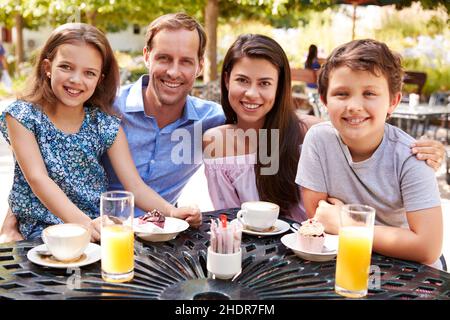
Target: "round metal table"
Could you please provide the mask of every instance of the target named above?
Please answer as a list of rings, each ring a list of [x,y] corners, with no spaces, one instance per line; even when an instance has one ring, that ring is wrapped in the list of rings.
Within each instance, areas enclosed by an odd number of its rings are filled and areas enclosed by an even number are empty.
[[[222,213],[229,215],[229,221],[235,217],[237,209],[230,209],[203,213],[203,226],[198,229],[189,229],[179,235],[173,240],[161,243],[144,242],[138,239],[135,243],[135,277],[131,282],[118,284],[104,282],[101,277],[100,261],[80,268],[64,269],[56,269],[40,266],[27,261],[26,252],[41,242],[20,242],[0,245],[0,299],[130,299],[197,300],[225,300],[308,299],[345,299],[334,292],[335,260],[324,262],[313,262],[300,259],[280,242],[281,235],[265,237],[257,237],[243,234],[242,247],[243,252],[242,273],[232,281],[209,279],[206,267],[206,254],[209,243],[209,223],[212,218],[216,218]],[[380,271],[380,286],[376,289],[370,289],[366,299],[450,299],[450,274],[421,264],[386,257],[373,253],[372,264],[378,266]]]

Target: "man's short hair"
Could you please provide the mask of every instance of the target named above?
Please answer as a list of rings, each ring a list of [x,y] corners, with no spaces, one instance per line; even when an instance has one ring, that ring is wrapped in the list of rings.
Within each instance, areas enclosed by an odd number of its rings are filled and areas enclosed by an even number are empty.
[[[334,49],[321,68],[319,72],[318,81],[318,90],[320,95],[325,103],[329,84],[329,76],[332,71],[342,66],[345,66],[355,71],[368,71],[377,76],[381,73],[386,79],[388,83],[389,91],[391,98],[397,93],[401,91],[403,82],[403,70],[401,64],[401,56],[390,50],[386,44],[372,39],[365,39],[361,40],[355,40],[342,45]]]
[[[145,39],[147,48],[151,51],[152,45],[152,40],[156,35],[160,31],[165,29],[172,30],[176,30],[185,29],[190,31],[197,30],[199,37],[199,42],[198,57],[200,61],[203,58],[205,50],[206,44],[206,34],[203,28],[198,21],[188,15],[184,13],[174,13],[170,14],[162,15],[149,24],[147,28],[146,37]]]

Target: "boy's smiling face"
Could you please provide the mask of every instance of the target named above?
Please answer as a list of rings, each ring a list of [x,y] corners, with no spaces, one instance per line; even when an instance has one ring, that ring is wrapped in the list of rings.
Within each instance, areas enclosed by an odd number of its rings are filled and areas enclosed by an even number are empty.
[[[350,151],[355,151],[364,158],[368,158],[382,141],[386,116],[392,113],[399,102],[401,97],[401,93],[394,94],[394,97],[390,97],[388,84],[386,77],[381,73],[377,76],[368,71],[353,70],[346,66],[340,66],[331,72],[329,78],[329,84],[327,94],[327,109],[334,127],[338,130],[343,141],[349,147]]]

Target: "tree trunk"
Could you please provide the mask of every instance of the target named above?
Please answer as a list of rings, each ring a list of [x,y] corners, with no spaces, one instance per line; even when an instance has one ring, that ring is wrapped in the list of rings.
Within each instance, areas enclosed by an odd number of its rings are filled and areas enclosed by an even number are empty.
[[[208,0],[206,5],[205,12],[205,31],[207,35],[206,53],[205,58],[204,65],[203,80],[205,84],[209,82],[217,79],[217,28],[219,12],[219,0]]]
[[[95,11],[89,11],[85,13],[87,14],[86,15],[87,23],[94,26],[96,25],[96,18],[97,12]]]
[[[18,70],[18,65],[23,62],[24,62],[24,55],[23,34],[23,19],[21,15],[16,13],[15,18],[16,39],[16,48],[15,52],[16,58],[16,73]]]
[[[355,35],[356,19],[357,18],[356,15],[357,5],[359,5],[355,2],[353,3],[352,4],[353,8],[352,19],[352,40],[355,40]]]

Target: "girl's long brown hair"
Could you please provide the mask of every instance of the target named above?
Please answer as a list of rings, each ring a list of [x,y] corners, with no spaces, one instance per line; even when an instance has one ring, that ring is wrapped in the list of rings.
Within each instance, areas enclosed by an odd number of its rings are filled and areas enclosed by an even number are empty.
[[[98,84],[93,94],[85,104],[89,106],[95,106],[108,113],[112,113],[112,106],[120,83],[118,65],[108,41],[103,33],[93,26],[81,23],[69,23],[56,28],[52,33],[41,50],[37,60],[32,74],[28,80],[28,91],[23,94],[20,98],[38,105],[51,107],[56,103],[57,99],[53,92],[50,84],[50,80],[46,75],[44,67],[44,59],[53,60],[60,45],[69,43],[74,44],[87,44],[92,46],[97,49],[102,58],[102,75]]]
[[[273,107],[266,116],[263,128],[268,130],[268,143],[270,143],[271,129],[279,129],[279,171],[273,175],[261,175],[262,165],[258,154],[258,160],[255,167],[256,183],[260,199],[278,204],[282,214],[286,214],[293,205],[297,205],[300,200],[299,192],[295,180],[299,158],[300,149],[306,130],[306,125],[299,120],[294,111],[291,92],[291,77],[289,63],[285,53],[279,44],[267,36],[255,34],[245,34],[239,36],[230,48],[225,57],[221,77],[221,101],[226,118],[226,123],[233,124],[237,122],[237,115],[231,107],[228,98],[228,90],[226,86],[226,79],[230,74],[235,63],[244,57],[263,59],[267,60],[277,68],[279,72],[278,83],[275,101]],[[270,145],[266,149],[270,152]]]

